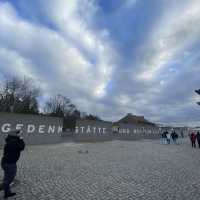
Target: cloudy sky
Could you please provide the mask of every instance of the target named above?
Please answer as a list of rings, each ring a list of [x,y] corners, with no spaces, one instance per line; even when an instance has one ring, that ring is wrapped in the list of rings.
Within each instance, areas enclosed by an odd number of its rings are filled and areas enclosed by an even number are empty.
[[[200,108],[195,102],[200,101],[200,97],[194,93],[194,89],[200,88],[200,0],[194,0],[28,0],[0,0],[0,78],[8,75],[21,77],[28,76],[34,79],[40,86],[43,92],[43,101],[50,96],[58,93],[63,94],[71,99],[80,110],[97,115],[106,120],[117,120],[128,112],[138,115],[143,115],[148,119],[154,122],[182,125],[200,125]]]

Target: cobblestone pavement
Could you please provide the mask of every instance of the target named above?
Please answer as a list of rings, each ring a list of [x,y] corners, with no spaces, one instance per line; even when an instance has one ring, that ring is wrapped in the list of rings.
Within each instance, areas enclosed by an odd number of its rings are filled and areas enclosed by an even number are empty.
[[[200,149],[192,149],[188,140],[182,140],[180,145],[162,145],[159,140],[143,140],[141,141],[116,141],[100,143],[66,143],[54,145],[36,146],[28,146],[22,156],[18,164],[18,172],[17,179],[21,182],[12,190],[17,192],[17,196],[9,199],[24,200],[117,200],[200,200]],[[0,199],[2,199],[4,193],[0,192]],[[0,178],[2,178],[2,171],[0,171]]]

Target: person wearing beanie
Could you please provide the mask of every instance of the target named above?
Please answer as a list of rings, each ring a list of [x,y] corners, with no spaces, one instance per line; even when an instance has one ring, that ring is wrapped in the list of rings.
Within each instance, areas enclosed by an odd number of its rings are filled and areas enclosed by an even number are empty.
[[[16,164],[20,157],[21,151],[23,151],[25,147],[25,144],[22,137],[20,137],[20,130],[13,130],[9,132],[8,135],[5,140],[5,143],[3,155],[1,162],[1,166],[4,172],[3,185],[2,185],[4,192],[4,198],[7,198],[16,195],[16,193],[11,192],[10,185],[13,181],[16,175],[17,170],[17,166]]]

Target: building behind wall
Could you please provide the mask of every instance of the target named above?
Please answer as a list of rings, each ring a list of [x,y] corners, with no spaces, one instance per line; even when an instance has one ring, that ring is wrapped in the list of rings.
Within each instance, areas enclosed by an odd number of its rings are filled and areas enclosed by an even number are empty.
[[[160,128],[155,124],[151,122],[144,118],[144,116],[137,116],[130,113],[127,114],[127,115],[118,121],[113,123],[113,131],[115,135],[126,136],[141,135],[145,135],[156,134],[160,133]]]
[[[130,113],[127,114],[127,115],[115,123],[116,125],[117,123],[130,124],[139,126],[143,126],[148,127],[146,126],[152,127],[156,127],[156,124],[153,123],[148,121],[148,120],[143,117],[145,116],[137,116]]]

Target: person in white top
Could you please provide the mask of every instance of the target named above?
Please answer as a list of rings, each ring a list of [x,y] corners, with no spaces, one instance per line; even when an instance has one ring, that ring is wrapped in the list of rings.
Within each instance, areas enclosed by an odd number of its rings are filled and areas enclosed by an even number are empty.
[[[170,141],[171,135],[168,131],[166,135],[167,137],[167,144],[170,144]]]

